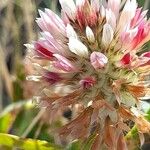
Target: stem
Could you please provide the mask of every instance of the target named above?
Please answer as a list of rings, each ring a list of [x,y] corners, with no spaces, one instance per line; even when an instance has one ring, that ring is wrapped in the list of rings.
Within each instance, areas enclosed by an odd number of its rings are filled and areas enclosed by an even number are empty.
[[[43,121],[40,121],[38,128],[34,136],[34,139],[37,139],[40,133],[44,123]]]

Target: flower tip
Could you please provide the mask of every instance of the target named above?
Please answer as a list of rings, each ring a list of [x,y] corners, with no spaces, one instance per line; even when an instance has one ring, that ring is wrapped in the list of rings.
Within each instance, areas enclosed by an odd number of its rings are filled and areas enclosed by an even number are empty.
[[[85,57],[88,57],[88,50],[86,46],[80,41],[74,38],[69,38],[69,43],[68,44],[70,51],[79,56],[87,58]]]
[[[96,69],[100,69],[104,67],[107,63],[108,62],[108,58],[103,54],[99,52],[93,52],[90,57],[90,59],[92,66]]]
[[[42,10],[38,9],[38,12],[41,17],[44,13]]]
[[[71,20],[74,20],[76,15],[76,8],[75,4],[73,0],[59,0],[60,3],[63,10]]]
[[[67,36],[68,38],[72,38],[70,37],[77,39],[77,35],[75,31],[71,25],[69,24],[67,24],[66,30]]]
[[[95,40],[94,34],[92,30],[88,25],[86,28],[86,36],[89,42],[93,43]]]
[[[103,27],[102,41],[102,42],[105,47],[109,46],[109,45],[111,42],[113,38],[114,34],[114,32],[111,26],[111,24],[110,26],[107,22]]]

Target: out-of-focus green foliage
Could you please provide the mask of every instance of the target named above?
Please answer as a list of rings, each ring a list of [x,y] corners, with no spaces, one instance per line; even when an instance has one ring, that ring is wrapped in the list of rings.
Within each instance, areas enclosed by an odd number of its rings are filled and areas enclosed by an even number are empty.
[[[0,132],[3,133],[8,133],[11,127],[19,112],[21,110],[24,108],[27,110],[33,108],[33,104],[31,104],[31,101],[19,101],[21,102],[13,103],[5,108],[0,114]]]
[[[4,134],[0,133],[0,149],[7,150],[17,149],[26,150],[61,150],[61,148],[53,144],[47,143],[49,142],[44,141],[29,139],[24,139],[20,138],[17,136],[12,135],[8,134]]]
[[[145,142],[143,141],[144,139],[143,140],[144,136],[144,135],[138,133],[138,131],[135,125],[130,132],[126,135],[126,139],[131,149],[131,146],[133,150],[138,150],[142,149],[138,146],[141,144],[144,144],[139,142]],[[149,103],[145,102],[142,104],[142,105],[143,112],[144,110],[146,114],[145,117],[149,122],[150,120],[150,107]],[[150,135],[147,135],[146,133],[145,137],[148,139],[150,139]]]

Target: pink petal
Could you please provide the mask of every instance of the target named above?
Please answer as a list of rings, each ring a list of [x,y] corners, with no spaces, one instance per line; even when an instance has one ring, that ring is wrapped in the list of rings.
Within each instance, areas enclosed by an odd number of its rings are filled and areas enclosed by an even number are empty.
[[[148,41],[149,41],[150,31],[150,23],[148,23],[150,22],[146,23],[143,21],[138,28],[138,33],[137,34],[134,38],[132,42],[132,46],[131,49],[137,49],[142,46],[142,45]]]
[[[38,55],[39,57],[51,60],[53,57],[53,53],[47,49],[42,46],[39,42],[35,42],[34,45],[35,51]]]
[[[121,0],[109,0],[108,3],[108,9],[111,9],[114,13],[117,19],[119,12]]]
[[[87,77],[83,79],[79,82],[80,84],[80,86],[81,84],[83,88],[86,89],[87,89],[93,86],[95,83],[96,82],[94,78],[92,77]]]
[[[145,17],[147,13],[147,10],[146,10],[142,12],[142,8],[138,8],[136,11],[136,13],[133,19],[132,19],[130,24],[131,28],[133,28],[138,25],[140,25],[144,20],[145,22]]]
[[[150,58],[150,51],[148,52],[147,52],[141,55],[144,57],[146,57]]]
[[[69,25],[70,23],[69,18],[68,17],[64,11],[62,9],[61,12],[61,17],[66,27],[68,23]]]
[[[132,57],[131,57],[130,53],[128,53],[124,55],[121,60],[121,64],[124,66],[129,65],[131,62]]]
[[[57,28],[61,30],[61,32],[65,33],[65,25],[61,18],[49,9],[45,9],[45,13],[50,17],[53,22],[57,27]]]
[[[76,70],[72,63],[66,58],[58,54],[54,54],[54,55],[57,59],[59,61],[55,61],[54,66],[59,69],[65,71],[70,72],[71,71],[75,71]]]
[[[42,30],[45,31],[49,32],[54,36],[57,38],[58,38],[58,35],[61,37],[65,36],[65,26],[62,20],[56,15],[54,15],[56,16],[52,15],[51,10],[50,12],[47,8],[46,11],[47,12],[44,12],[40,10],[39,11],[40,16],[42,17],[37,19],[37,23]]]
[[[90,57],[90,60],[92,65],[95,69],[99,69],[104,67],[107,63],[108,62],[108,58],[103,54],[99,52],[93,52]]]
[[[54,84],[62,80],[61,76],[57,73],[53,72],[46,71],[43,75],[43,79],[50,83],[50,84]]]
[[[141,64],[138,66],[145,66],[150,65],[150,52],[147,52],[143,54],[139,57],[139,62],[142,62],[138,64]]]

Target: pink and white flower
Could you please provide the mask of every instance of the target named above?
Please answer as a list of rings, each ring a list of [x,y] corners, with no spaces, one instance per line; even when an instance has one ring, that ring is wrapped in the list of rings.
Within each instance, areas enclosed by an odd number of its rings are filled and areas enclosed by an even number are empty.
[[[41,102],[43,102],[50,111],[51,120],[55,120],[57,118],[57,114],[64,110],[65,107],[75,108],[77,109],[76,105],[81,105],[82,109],[76,118],[60,130],[60,134],[73,137],[71,139],[88,138],[92,133],[96,133],[93,143],[92,148],[98,149],[103,145],[111,149],[126,149],[126,145],[124,137],[124,131],[130,130],[130,126],[125,122],[132,120],[136,124],[140,131],[144,127],[143,132],[150,132],[150,123],[144,119],[143,114],[140,114],[138,106],[140,99],[146,94],[148,87],[144,84],[146,80],[146,76],[150,74],[150,51],[142,52],[143,45],[150,40],[150,22],[146,16],[147,11],[142,11],[142,8],[138,8],[137,0],[126,0],[125,4],[120,0],[110,0],[101,2],[98,0],[59,0],[62,7],[62,17],[58,16],[49,9],[45,9],[45,12],[39,10],[40,18],[37,18],[37,22],[42,31],[40,39],[33,43],[33,48],[30,54],[32,59],[40,59],[40,65],[42,69],[36,69],[36,76],[40,77],[37,81],[46,90],[51,92],[45,94],[43,89],[40,96]],[[130,108],[133,107],[138,111],[139,115],[135,115]],[[59,92],[56,90],[59,86]],[[147,70],[143,70],[146,66]],[[140,116],[141,122],[139,120],[139,116]]]

